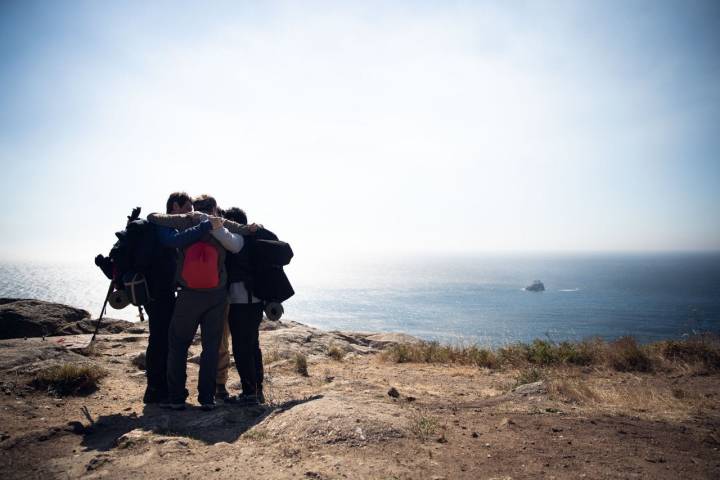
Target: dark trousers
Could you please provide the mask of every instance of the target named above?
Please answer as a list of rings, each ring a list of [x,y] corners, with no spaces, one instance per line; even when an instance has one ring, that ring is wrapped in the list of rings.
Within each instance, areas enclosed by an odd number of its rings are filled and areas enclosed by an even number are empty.
[[[159,392],[167,392],[167,386],[168,332],[175,305],[175,298],[173,293],[172,293],[154,300],[146,305],[146,309],[149,319],[149,335],[148,346],[146,352],[146,367],[147,383],[148,389],[155,390]]]
[[[243,394],[251,395],[261,392],[264,376],[264,372],[259,341],[259,327],[262,320],[263,312],[262,302],[251,304],[230,304],[228,322],[232,337],[233,354],[239,376],[240,376]]]
[[[198,401],[202,404],[214,402],[215,382],[218,359],[218,353],[223,331],[224,313],[227,302],[227,292],[224,288],[212,291],[200,291],[185,289],[179,291],[169,330],[168,364],[167,380],[170,403],[183,403],[188,395],[185,389],[187,353],[199,326],[201,326],[202,351],[200,361],[200,371],[198,383]]]

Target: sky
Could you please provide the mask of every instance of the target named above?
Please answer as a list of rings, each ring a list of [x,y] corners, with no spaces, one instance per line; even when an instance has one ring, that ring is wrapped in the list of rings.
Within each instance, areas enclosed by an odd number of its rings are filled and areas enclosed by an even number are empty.
[[[108,251],[132,206],[141,206],[144,213],[163,210],[170,191],[213,194],[222,207],[239,206],[293,245],[296,255],[418,253],[719,250],[720,241],[720,1],[277,2],[0,1],[0,183],[6,206],[0,226],[0,259],[91,260],[95,254]]]

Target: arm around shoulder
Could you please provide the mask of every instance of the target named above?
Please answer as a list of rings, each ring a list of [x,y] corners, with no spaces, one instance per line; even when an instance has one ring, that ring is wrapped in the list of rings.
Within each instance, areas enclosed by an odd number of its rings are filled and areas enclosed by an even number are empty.
[[[219,228],[210,232],[213,237],[227,250],[232,253],[237,253],[244,247],[244,240],[241,234],[232,233],[226,228]]]
[[[223,225],[229,232],[240,235],[252,235],[255,233],[250,230],[249,225],[243,225],[227,219],[223,219]]]
[[[194,217],[189,214],[172,214],[152,213],[148,215],[147,220],[151,223],[165,227],[174,228],[180,230],[184,230],[200,223],[201,219],[198,217]]]

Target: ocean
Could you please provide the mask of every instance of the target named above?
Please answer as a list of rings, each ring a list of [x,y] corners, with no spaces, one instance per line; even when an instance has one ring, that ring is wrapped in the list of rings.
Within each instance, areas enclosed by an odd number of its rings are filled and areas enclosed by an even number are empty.
[[[679,337],[699,332],[720,332],[720,253],[626,254],[561,254],[445,256],[391,258],[369,257],[362,259],[323,258],[305,259],[297,256],[286,270],[297,294],[285,303],[285,318],[325,329],[408,333],[426,339],[456,344],[476,343],[492,346],[541,338],[557,341],[599,337],[611,339],[630,334],[643,342]],[[90,310],[94,318],[99,314],[109,282],[90,260],[86,263],[0,262],[0,297],[34,298],[65,303]],[[109,317],[137,320],[137,311],[128,307],[123,310],[109,310]],[[541,280],[547,289],[543,292],[529,292],[522,289],[534,280]]]

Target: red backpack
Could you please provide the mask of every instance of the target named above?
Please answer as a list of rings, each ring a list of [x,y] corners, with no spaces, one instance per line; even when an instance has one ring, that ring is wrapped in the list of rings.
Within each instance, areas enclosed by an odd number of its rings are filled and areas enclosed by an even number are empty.
[[[181,277],[187,287],[191,289],[210,289],[218,287],[220,282],[220,276],[218,260],[219,254],[217,247],[209,242],[203,241],[198,241],[185,249]]]

